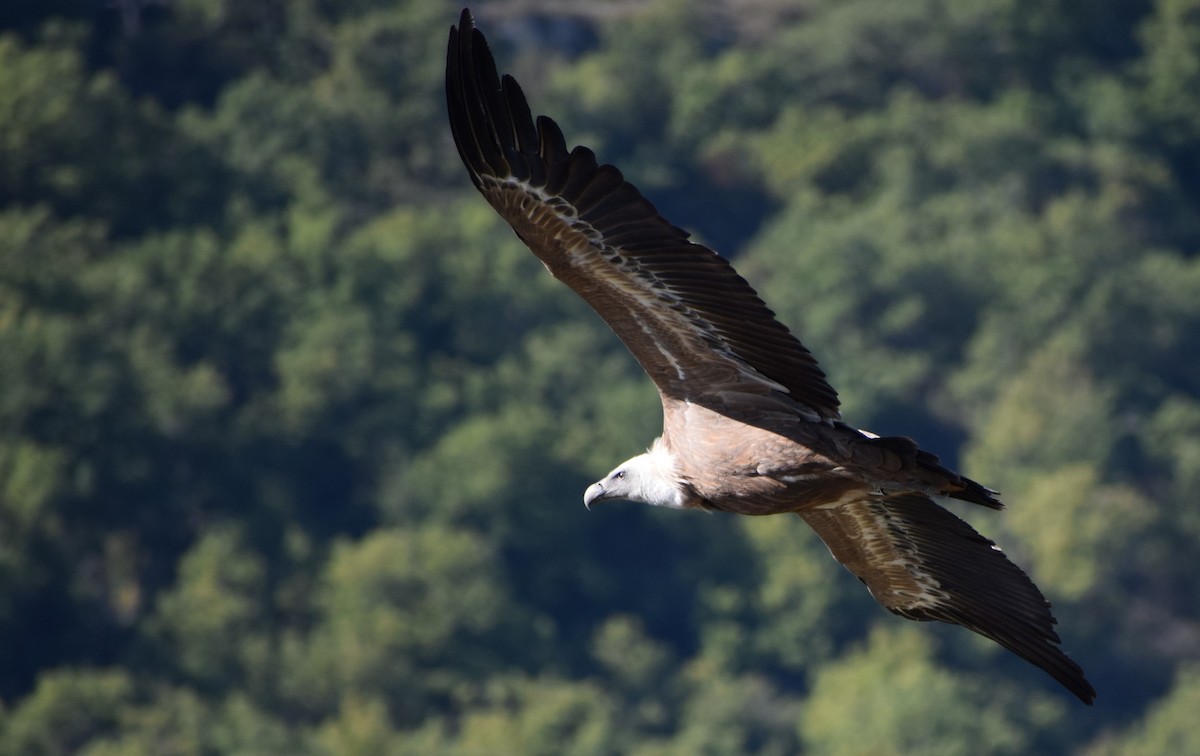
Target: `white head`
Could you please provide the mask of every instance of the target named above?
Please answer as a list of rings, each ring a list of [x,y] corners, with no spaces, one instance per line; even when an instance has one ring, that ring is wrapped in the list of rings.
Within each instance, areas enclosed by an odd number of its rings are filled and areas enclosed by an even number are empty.
[[[685,496],[681,483],[675,473],[673,461],[669,452],[659,439],[648,452],[634,457],[621,464],[601,480],[589,486],[585,493],[584,502],[588,509],[594,502],[611,499],[622,499],[671,508],[684,508]]]

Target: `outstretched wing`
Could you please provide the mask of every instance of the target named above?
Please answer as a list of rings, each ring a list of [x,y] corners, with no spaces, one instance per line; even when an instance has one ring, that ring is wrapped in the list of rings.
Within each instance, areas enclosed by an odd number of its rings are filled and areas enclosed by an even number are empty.
[[[785,328],[729,263],[709,249],[689,241],[687,233],[667,222],[613,165],[598,165],[594,154],[584,146],[568,152],[559,126],[543,115],[535,124],[521,89],[511,76],[499,77],[487,43],[465,10],[458,27],[450,29],[446,82],[449,117],[456,145],[475,185],[549,270],[590,304],[623,341],[666,397],[694,399],[732,389],[749,393],[783,391],[822,419],[838,418],[838,397],[809,351]]]
[[[961,625],[989,638],[1041,668],[1089,705],[1096,697],[1081,668],[1060,649],[1049,602],[1021,569],[1011,562],[996,545],[954,515],[921,495],[908,494],[885,496],[865,496],[857,501],[797,513],[816,531],[836,559],[864,583],[879,603],[894,613],[916,620],[936,620]]]

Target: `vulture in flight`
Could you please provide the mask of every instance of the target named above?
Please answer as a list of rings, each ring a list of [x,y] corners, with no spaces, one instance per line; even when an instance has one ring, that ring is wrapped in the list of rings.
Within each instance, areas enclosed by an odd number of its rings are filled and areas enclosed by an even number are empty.
[[[1089,705],[1096,695],[1080,667],[1062,651],[1048,601],[1028,577],[995,544],[932,500],[948,497],[1000,510],[995,492],[947,468],[907,437],[879,437],[841,421],[838,397],[815,360],[727,261],[663,218],[615,166],[598,163],[592,150],[580,145],[569,151],[558,125],[546,116],[533,117],[520,87],[511,76],[500,77],[485,38],[465,9],[458,26],[450,29],[445,87],[454,142],[475,186],[549,271],[586,301],[615,332],[657,386],[663,408],[663,431],[646,452],[627,460],[586,490],[584,504],[619,498],[664,507],[762,515],[793,512],[813,528],[832,553],[889,611],[914,620],[936,620],[961,625],[994,641],[1042,669]]]

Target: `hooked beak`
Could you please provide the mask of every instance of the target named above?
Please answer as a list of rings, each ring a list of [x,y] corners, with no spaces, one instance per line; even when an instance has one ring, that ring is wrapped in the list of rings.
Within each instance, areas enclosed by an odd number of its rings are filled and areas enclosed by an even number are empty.
[[[598,482],[589,486],[586,490],[584,496],[584,502],[585,508],[589,509],[594,502],[605,498],[606,490],[602,482]]]

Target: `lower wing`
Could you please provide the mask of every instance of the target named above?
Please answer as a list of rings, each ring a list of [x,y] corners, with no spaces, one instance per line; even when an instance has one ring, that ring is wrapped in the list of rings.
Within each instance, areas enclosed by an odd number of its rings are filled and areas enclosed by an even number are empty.
[[[1085,678],[1083,670],[1061,650],[1049,602],[1023,571],[1010,561],[994,543],[976,532],[969,525],[929,499],[917,494],[866,496],[859,501],[797,513],[818,533],[836,559],[865,584],[875,599],[892,612],[915,620],[937,620],[963,626],[995,641],[1048,673],[1087,704],[1094,702],[1095,691]]]

